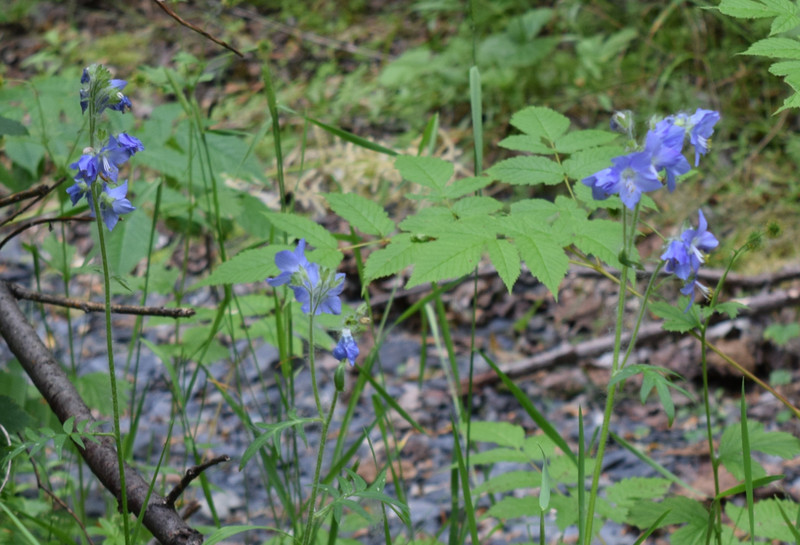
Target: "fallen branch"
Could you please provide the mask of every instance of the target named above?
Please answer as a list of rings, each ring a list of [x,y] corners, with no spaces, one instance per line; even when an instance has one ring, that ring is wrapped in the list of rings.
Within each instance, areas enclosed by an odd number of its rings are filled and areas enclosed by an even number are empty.
[[[500,366],[501,371],[511,378],[517,378],[528,375],[536,371],[566,363],[574,363],[580,360],[599,356],[614,349],[614,333],[574,345],[564,344],[522,360]],[[800,305],[800,289],[784,290],[751,297],[736,300],[748,306],[740,311],[740,316],[756,315],[788,306]],[[640,328],[637,340],[638,343],[652,342],[671,334],[662,328],[662,323],[658,322],[644,325]],[[472,387],[483,386],[499,382],[499,377],[493,370],[473,376]],[[469,379],[463,379],[461,385],[462,396],[468,391]],[[630,332],[624,332],[622,338],[623,346],[630,341]]]
[[[74,415],[76,423],[83,421],[95,422],[91,413],[62,368],[45,346],[22,312],[6,283],[0,281],[0,333],[50,407],[62,423]],[[145,506],[144,502],[149,490],[148,482],[134,469],[126,464],[125,468],[127,503],[131,512],[142,519],[144,525],[162,545],[200,545],[203,541],[202,535],[186,523],[173,508],[168,507],[164,498],[154,492],[150,495],[149,503]],[[76,445],[78,451],[94,474],[120,503],[121,491],[116,450],[110,437],[102,436],[98,442],[86,441],[83,447]]]

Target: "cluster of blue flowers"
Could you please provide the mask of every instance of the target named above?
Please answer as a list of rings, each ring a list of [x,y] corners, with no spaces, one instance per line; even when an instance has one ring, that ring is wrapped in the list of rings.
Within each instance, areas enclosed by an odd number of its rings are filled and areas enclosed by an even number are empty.
[[[691,115],[680,113],[653,123],[645,138],[644,147],[628,154],[612,159],[612,166],[582,180],[583,184],[589,186],[595,199],[602,200],[617,193],[624,205],[631,210],[635,208],[644,192],[653,191],[663,187],[664,180],[670,192],[675,190],[677,177],[687,173],[690,169],[689,162],[683,154],[683,147],[687,134],[695,152],[695,167],[699,162],[699,157],[709,152],[710,138],[720,117],[718,112],[699,108]],[[665,270],[684,281],[681,293],[691,298],[687,310],[694,302],[696,287],[707,297],[709,289],[697,281],[697,274],[706,254],[718,246],[718,240],[707,230],[708,226],[702,211],[698,211],[699,219],[698,229],[687,228],[677,239],[671,240],[661,258],[665,263]],[[625,131],[632,136],[632,117],[629,112],[618,112],[612,120],[612,127]]]
[[[103,181],[97,199],[102,218],[108,229],[112,230],[119,220],[121,215],[132,212],[135,208],[127,198],[127,180],[119,184],[118,179],[119,167],[137,152],[145,150],[142,142],[136,138],[125,133],[121,133],[117,136],[109,135],[108,143],[99,150],[89,147],[83,150],[83,156],[69,166],[78,171],[74,178],[75,182],[67,191],[73,205],[86,196],[92,216],[96,216],[92,194],[98,178]],[[97,64],[84,69],[81,80],[80,103],[83,114],[89,109],[89,115],[96,119],[106,108],[124,113],[131,108],[131,101],[120,91],[127,85],[124,80],[111,79],[107,69]]]
[[[342,307],[340,297],[344,287],[345,274],[336,272],[322,267],[318,264],[309,262],[305,255],[306,240],[301,239],[294,251],[284,250],[275,254],[275,263],[281,271],[277,277],[267,279],[268,285],[275,287],[287,284],[292,290],[296,300],[302,304],[301,309],[303,313],[317,315],[324,313],[339,315]],[[332,353],[340,362],[347,358],[353,366],[359,350],[350,330],[345,328],[337,345]]]
[[[698,210],[699,220],[697,229],[685,229],[680,238],[670,241],[666,251],[661,255],[661,259],[665,261],[665,272],[672,273],[685,282],[681,293],[690,297],[689,308],[694,301],[695,287],[699,288],[704,295],[708,295],[708,288],[697,281],[697,274],[706,254],[718,246],[718,241],[714,235],[707,231],[707,222],[701,210]]]
[[[644,148],[612,159],[613,166],[600,171],[593,175],[583,179],[582,183],[590,187],[594,198],[598,200],[603,200],[614,194],[618,194],[627,208],[633,210],[641,198],[642,193],[656,190],[664,186],[659,173],[663,171],[669,191],[675,191],[676,177],[687,173],[691,168],[683,153],[683,147],[687,132],[691,143],[695,149],[695,167],[700,157],[708,152],[713,128],[721,116],[717,111],[698,109],[692,116],[682,113],[670,116],[656,123],[646,135]],[[630,126],[632,122],[628,120],[622,120]]]

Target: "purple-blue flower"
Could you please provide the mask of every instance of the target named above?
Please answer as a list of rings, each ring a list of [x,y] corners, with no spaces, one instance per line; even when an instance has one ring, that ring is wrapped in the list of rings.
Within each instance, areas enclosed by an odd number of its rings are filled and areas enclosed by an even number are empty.
[[[656,171],[665,170],[668,189],[673,192],[676,185],[676,177],[687,173],[690,169],[690,165],[682,153],[685,134],[684,127],[674,124],[671,118],[659,122],[652,130],[647,133],[645,144],[645,150],[651,154],[651,161]]]
[[[700,155],[705,155],[708,151],[710,144],[709,140],[713,132],[713,128],[720,118],[720,112],[698,108],[694,114],[688,118],[688,123],[690,135],[690,142],[695,148],[695,167],[698,164]]]
[[[111,79],[108,70],[101,66],[95,64],[83,69],[81,80],[82,87],[79,92],[81,109],[84,114],[88,108],[90,100],[94,101],[94,115],[99,115],[107,108],[124,113],[132,108],[131,100],[121,92],[127,84],[126,80]]]
[[[90,189],[86,182],[76,180],[76,182],[66,190],[70,198],[73,205],[76,205],[79,200],[84,196],[87,196],[90,201],[89,193]]]
[[[344,281],[345,275],[322,267],[315,263],[310,263],[304,255],[306,241],[302,238],[294,251],[286,250],[276,253],[275,262],[281,272],[277,277],[267,279],[268,284],[274,287],[286,284],[291,288],[297,301],[301,303],[301,309],[304,313],[318,315],[322,313],[328,313],[337,315],[341,313],[341,304],[340,295],[344,288]]]
[[[127,191],[127,180],[117,187],[110,187],[104,182],[101,194],[98,197],[98,203],[101,212],[101,216],[109,231],[113,230],[120,218],[120,215],[130,213],[136,209],[126,197]],[[90,195],[87,195],[90,210],[93,217],[95,214],[94,205]]]
[[[341,337],[332,352],[333,356],[338,360],[341,361],[348,359],[351,366],[355,365],[355,360],[359,354],[359,349],[355,341],[349,328],[343,328]]]
[[[612,158],[613,166],[599,172],[592,176],[583,179],[582,183],[592,188],[592,192],[595,199],[601,200],[612,194],[619,194],[622,201],[629,209],[633,209],[639,201],[643,192],[652,191],[661,188],[657,173],[652,164],[652,156],[648,151],[643,151]]]
[[[672,240],[669,244],[666,251],[661,255],[661,259],[665,261],[665,271],[674,274],[685,282],[681,293],[690,297],[690,302],[686,310],[691,307],[694,301],[695,288],[699,288],[704,295],[708,295],[708,288],[697,282],[697,275],[700,267],[705,261],[705,254],[709,252],[718,246],[718,240],[707,229],[707,221],[700,209],[698,229],[685,229],[680,238]]]
[[[704,261],[704,255],[718,246],[718,241],[714,235],[707,231],[707,222],[701,210],[698,210],[699,220],[698,229],[686,229],[681,235],[681,239],[684,244],[691,263],[692,268],[696,271]]]

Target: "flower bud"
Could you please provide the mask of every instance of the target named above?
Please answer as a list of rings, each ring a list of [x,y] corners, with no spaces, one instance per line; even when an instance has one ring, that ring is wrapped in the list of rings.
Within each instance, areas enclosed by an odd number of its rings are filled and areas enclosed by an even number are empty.
[[[343,392],[345,385],[345,366],[341,362],[337,367],[334,376],[334,384],[338,392]]]

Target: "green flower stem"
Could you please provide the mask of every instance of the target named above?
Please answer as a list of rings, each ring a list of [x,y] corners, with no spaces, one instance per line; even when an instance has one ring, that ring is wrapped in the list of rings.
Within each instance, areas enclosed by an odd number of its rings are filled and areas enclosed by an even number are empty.
[[[119,470],[120,485],[121,507],[125,540],[126,545],[130,543],[129,517],[128,510],[122,440],[120,429],[120,419],[113,350],[111,315],[111,287],[104,233],[104,227],[96,190],[98,184],[93,184],[91,193],[95,214],[104,276],[105,320],[108,361],[114,424],[114,436],[116,447]]]
[[[635,339],[637,338],[640,327],[647,309],[647,304],[651,295],[660,271],[664,265],[664,261],[661,261],[652,274],[645,292],[642,297],[641,304],[638,316],[632,332],[629,344],[619,369],[623,369],[627,363],[635,345]]]
[[[706,428],[709,453],[714,480],[714,496],[717,497],[720,491],[719,486],[719,461],[715,452],[713,440],[708,382],[706,337],[707,323],[704,323],[701,332],[701,358],[703,385],[703,395],[704,407],[706,415]],[[711,507],[716,511],[715,516],[719,521],[721,514],[716,501]],[[718,533],[717,541],[720,537]]]
[[[315,357],[314,330],[314,318],[313,307],[311,312],[309,314],[309,360],[311,375],[312,386],[316,407],[319,415],[321,419],[324,419],[324,415],[319,395],[317,382],[316,378]]]
[[[339,391],[335,388],[329,411],[326,417],[323,418],[323,425],[321,433],[314,476],[312,483],[312,490],[309,505],[308,517],[302,543],[308,545],[311,543],[312,533],[316,511],[316,505],[317,494],[323,460],[327,434],[334,412],[335,407],[338,400]],[[317,395],[316,384],[314,387],[315,395]],[[323,416],[321,412],[320,416]]]

